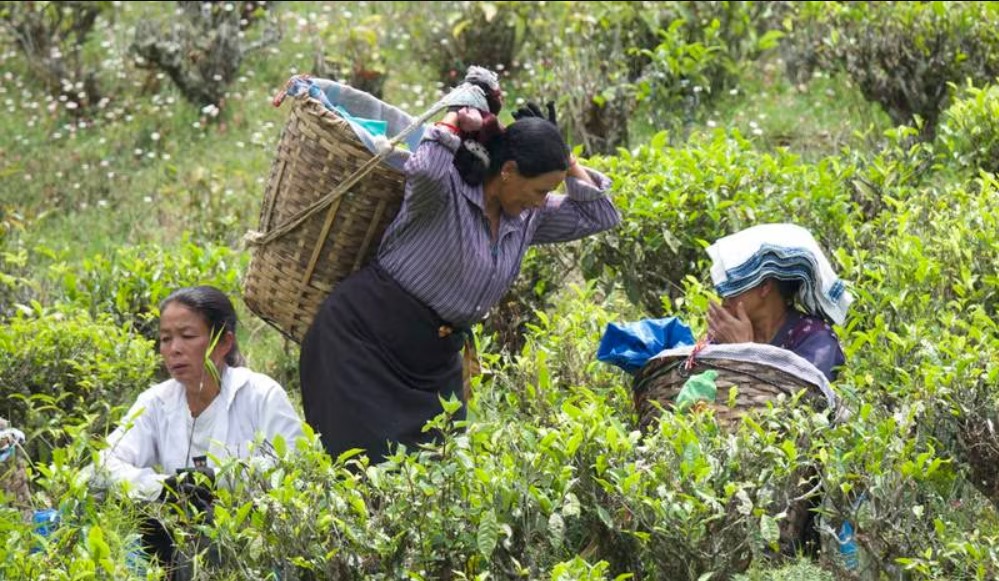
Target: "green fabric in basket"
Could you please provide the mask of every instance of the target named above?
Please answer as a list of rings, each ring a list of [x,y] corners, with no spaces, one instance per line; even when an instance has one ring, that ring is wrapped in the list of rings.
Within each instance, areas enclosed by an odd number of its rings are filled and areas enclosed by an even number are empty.
[[[699,401],[715,402],[717,395],[717,387],[715,381],[719,372],[715,370],[708,370],[699,374],[691,376],[684,384],[681,390],[676,397],[675,407],[679,411],[683,412],[687,410]]]

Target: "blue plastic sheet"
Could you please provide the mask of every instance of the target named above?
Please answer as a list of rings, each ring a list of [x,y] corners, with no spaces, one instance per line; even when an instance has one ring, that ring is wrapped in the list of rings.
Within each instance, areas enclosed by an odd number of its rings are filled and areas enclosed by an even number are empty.
[[[608,324],[600,343],[597,354],[597,360],[615,365],[632,374],[641,369],[647,361],[664,350],[695,343],[691,329],[677,317],[658,319],[647,319],[637,322],[621,324],[612,323]]]

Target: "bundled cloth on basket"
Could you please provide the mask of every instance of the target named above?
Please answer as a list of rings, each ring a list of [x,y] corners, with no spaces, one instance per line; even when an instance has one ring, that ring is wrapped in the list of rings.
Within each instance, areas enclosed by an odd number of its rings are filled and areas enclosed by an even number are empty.
[[[386,136],[399,134],[414,121],[414,118],[402,110],[388,104],[365,92],[331,80],[314,78],[304,75],[292,76],[274,99],[274,105],[280,105],[285,97],[296,97],[307,95],[316,100],[345,120],[372,154],[378,154],[387,144]],[[401,172],[413,149],[419,145],[424,133],[424,128],[422,127],[408,134],[404,142],[409,151],[401,150],[393,151],[383,162]]]
[[[14,455],[18,445],[25,443],[25,434],[18,429],[6,426],[6,420],[0,419],[0,425],[3,429],[0,429],[0,461],[3,461]]]
[[[734,296],[759,285],[767,278],[802,282],[797,297],[809,313],[823,316],[837,325],[843,324],[848,309],[853,300],[843,281],[838,278],[810,231],[793,224],[765,224],[749,228],[720,239],[708,247],[707,251],[712,260],[711,275],[717,292],[723,297]]]

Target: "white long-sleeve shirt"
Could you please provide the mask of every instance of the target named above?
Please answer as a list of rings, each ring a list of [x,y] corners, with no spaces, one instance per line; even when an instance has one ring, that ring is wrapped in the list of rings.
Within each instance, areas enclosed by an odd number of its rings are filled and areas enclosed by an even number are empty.
[[[99,472],[114,482],[129,482],[129,496],[143,500],[155,500],[161,493],[164,480],[181,468],[193,467],[192,457],[208,455],[208,465],[218,469],[211,458],[249,457],[257,454],[250,448],[259,432],[267,442],[280,434],[292,449],[296,438],[303,436],[301,420],[293,408],[284,389],[273,379],[244,367],[224,367],[220,394],[196,419],[190,414],[184,385],[172,379],[156,385],[142,393],[108,440],[109,447],[102,451]]]

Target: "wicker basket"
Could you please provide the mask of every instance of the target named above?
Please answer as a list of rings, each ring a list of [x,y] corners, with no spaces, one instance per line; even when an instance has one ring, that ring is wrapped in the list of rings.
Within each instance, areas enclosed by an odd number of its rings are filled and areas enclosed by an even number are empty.
[[[828,409],[830,402],[823,390],[828,390],[828,384],[820,372],[802,359],[784,350],[768,345],[747,344],[740,346],[725,346],[712,352],[712,346],[691,358],[691,348],[676,349],[649,361],[635,377],[634,396],[640,425],[644,431],[652,426],[662,410],[671,410],[677,396],[690,376],[712,369],[717,371],[718,402],[704,404],[711,406],[719,426],[728,431],[736,429],[742,416],[778,400],[789,398],[804,390],[803,401],[816,410]],[[777,509],[783,508],[786,514],[778,521],[780,553],[793,557],[807,542],[816,543],[810,522],[817,497],[813,488],[819,480],[814,466],[805,464],[786,480],[773,503]],[[728,405],[728,392],[733,386],[738,388],[734,404]],[[742,355],[756,352],[760,360],[748,361]],[[743,351],[736,358],[725,355],[738,350]],[[798,441],[799,447],[807,448],[808,441]],[[763,362],[768,359],[773,360],[772,364]]]
[[[261,212],[259,231],[251,242],[254,246],[251,261],[244,282],[244,299],[249,309],[297,343],[302,340],[322,302],[339,282],[365,264],[375,253],[383,233],[399,211],[404,191],[404,177],[401,172],[384,164],[366,148],[348,123],[311,97],[296,98],[279,141]]]
[[[689,351],[678,350],[677,354],[654,358],[636,374],[633,391],[640,425],[644,430],[653,423],[662,409],[672,409],[675,399],[690,376],[713,368],[719,373],[715,381],[718,389],[718,401],[709,404],[714,410],[716,419],[722,427],[733,430],[743,415],[755,408],[764,408],[777,398],[792,396],[801,390],[806,390],[805,400],[818,410],[828,406],[818,384],[779,367],[759,362],[719,357],[695,357],[693,366],[689,370],[686,364],[689,358]],[[731,387],[739,388],[733,406],[728,405],[728,393]]]

